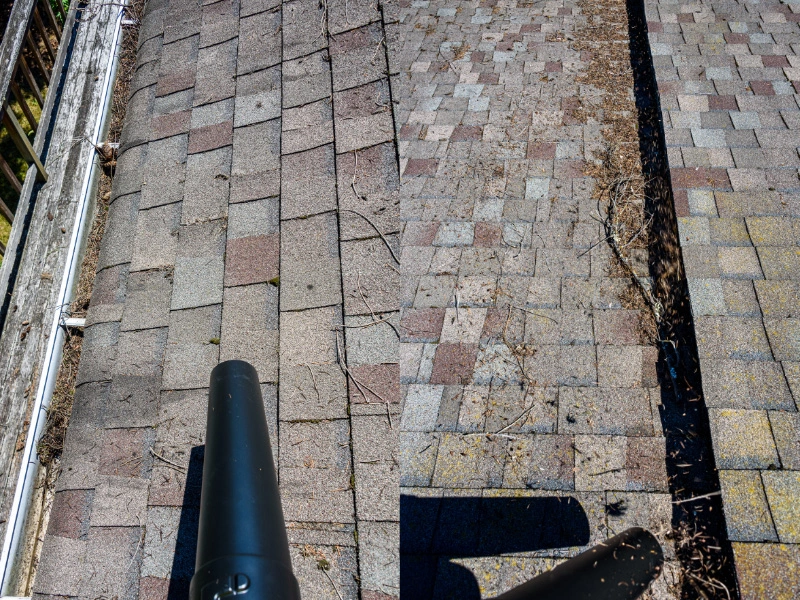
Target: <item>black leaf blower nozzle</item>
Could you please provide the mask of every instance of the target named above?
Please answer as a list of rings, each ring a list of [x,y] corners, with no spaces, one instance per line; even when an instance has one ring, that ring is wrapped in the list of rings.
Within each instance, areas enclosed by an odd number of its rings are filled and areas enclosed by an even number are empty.
[[[255,369],[246,362],[234,360],[221,363],[211,373],[207,428],[195,573],[191,581],[190,600],[220,600],[245,593],[247,600],[300,600],[299,586],[293,572],[278,486],[258,376]]]

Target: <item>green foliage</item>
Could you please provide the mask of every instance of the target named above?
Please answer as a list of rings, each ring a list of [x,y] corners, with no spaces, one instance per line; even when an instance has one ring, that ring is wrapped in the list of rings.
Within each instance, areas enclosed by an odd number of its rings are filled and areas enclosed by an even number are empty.
[[[0,154],[6,161],[22,182],[24,180],[28,167],[27,162],[23,159],[3,125],[0,129]],[[0,196],[11,210],[15,211],[18,200],[17,192],[8,182],[4,175],[0,175]],[[19,121],[31,142],[35,139],[33,129],[28,122],[15,98],[11,95],[9,106]],[[41,116],[41,110],[33,96],[23,90],[23,98],[33,114],[35,119],[39,120]],[[6,244],[9,238],[11,226],[1,214],[0,216],[0,241]]]
[[[0,241],[1,239],[5,245],[9,239],[11,228],[11,224],[0,214]],[[0,266],[2,263],[2,257],[0,257]]]
[[[61,20],[58,10],[59,1],[61,3],[65,12],[67,12],[69,8],[70,0],[49,0],[52,8],[58,19]]]

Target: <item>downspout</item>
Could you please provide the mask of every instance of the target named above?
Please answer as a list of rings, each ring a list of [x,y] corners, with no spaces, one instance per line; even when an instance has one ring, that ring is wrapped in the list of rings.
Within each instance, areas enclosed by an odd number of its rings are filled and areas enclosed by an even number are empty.
[[[1,600],[15,600],[10,588],[14,569],[23,535],[27,515],[39,466],[37,447],[47,421],[47,413],[52,397],[62,357],[65,328],[65,311],[71,304],[80,265],[80,257],[91,206],[91,188],[96,166],[93,152],[87,168],[77,210],[62,280],[45,352],[41,377],[34,402],[23,454],[23,459],[11,507],[0,559],[0,586]],[[91,143],[98,145],[105,127],[113,92],[119,56],[119,42],[124,11],[124,5],[117,16],[111,55],[105,76],[103,100],[99,108]]]

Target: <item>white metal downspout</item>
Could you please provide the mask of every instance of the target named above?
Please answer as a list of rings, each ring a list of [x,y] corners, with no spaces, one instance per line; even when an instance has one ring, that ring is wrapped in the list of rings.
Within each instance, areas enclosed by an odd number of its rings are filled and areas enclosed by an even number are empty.
[[[75,279],[78,275],[81,247],[89,213],[91,192],[90,187],[96,166],[93,152],[87,167],[72,234],[65,268],[48,339],[43,365],[42,374],[35,398],[24,450],[23,458],[11,508],[0,560],[0,592],[3,600],[16,600],[8,593],[14,593],[9,588],[14,565],[22,538],[26,517],[32,496],[34,484],[39,465],[37,446],[47,421],[47,413],[52,397],[62,356],[64,339],[63,312],[71,304]],[[112,54],[106,71],[103,99],[98,112],[91,142],[99,146],[113,92],[118,61],[119,43],[124,7],[120,7],[113,36]]]

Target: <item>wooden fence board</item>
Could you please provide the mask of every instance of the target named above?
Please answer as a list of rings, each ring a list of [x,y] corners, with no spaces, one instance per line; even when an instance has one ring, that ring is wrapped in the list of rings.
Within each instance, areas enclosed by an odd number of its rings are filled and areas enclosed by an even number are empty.
[[[51,5],[49,0],[40,0],[39,5],[43,7],[44,11],[47,16],[49,22],[56,32],[58,40],[60,41],[62,31],[55,14],[54,13]]]
[[[56,52],[53,46],[50,39],[46,28],[37,7],[34,7],[33,14],[35,25],[45,45],[51,60],[55,62]]]
[[[19,60],[19,65],[25,79],[33,93],[40,107],[43,108],[44,104],[44,100],[41,91],[36,82],[24,56],[20,55]]]
[[[0,211],[3,215],[8,221],[8,222],[13,224],[14,219],[14,215],[6,204],[2,198],[0,198]]]
[[[2,120],[10,137],[23,157],[28,163],[32,163],[38,171],[37,178],[43,181],[47,181],[47,173],[25,132],[22,128],[14,113],[6,103],[3,107]]]
[[[21,90],[16,81],[12,81],[10,87],[11,91],[34,132],[38,129],[38,123],[23,95]]]
[[[49,85],[51,79],[51,75],[50,71],[47,67],[36,43],[29,29],[27,33],[26,38],[29,51],[33,54],[36,64]]]
[[[22,182],[18,179],[17,175],[11,167],[0,154],[0,170],[3,174],[8,183],[13,187],[18,194],[22,192]]]
[[[15,0],[3,38],[0,44],[0,98],[6,98],[11,80],[13,76],[14,67],[20,54],[36,0]]]

